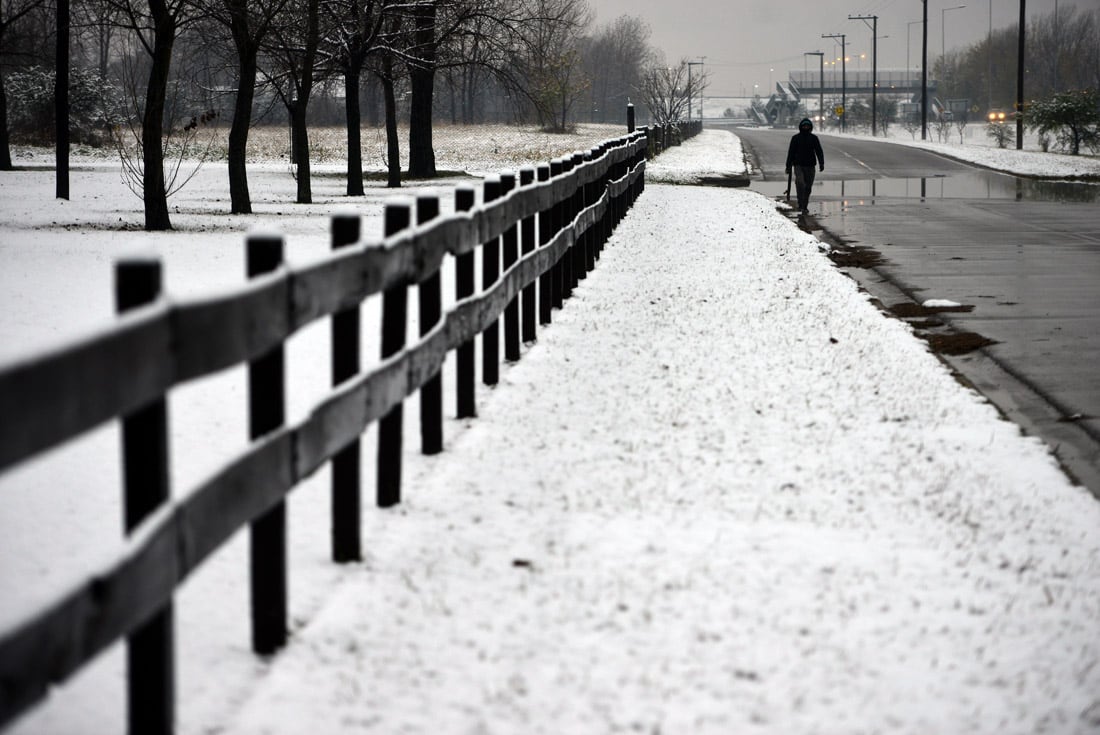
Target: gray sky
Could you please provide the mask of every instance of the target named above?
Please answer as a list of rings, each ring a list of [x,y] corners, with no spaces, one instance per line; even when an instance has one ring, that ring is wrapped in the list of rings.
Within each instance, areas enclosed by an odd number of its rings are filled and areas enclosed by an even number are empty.
[[[757,84],[762,94],[775,81],[786,79],[788,70],[818,69],[817,57],[802,57],[804,51],[826,51],[826,60],[840,56],[839,40],[821,39],[822,34],[847,33],[849,69],[871,69],[872,33],[862,21],[848,20],[848,15],[878,15],[879,69],[905,69],[908,32],[910,67],[919,68],[921,44],[920,22],[923,5],[916,0],[589,0],[601,25],[621,15],[641,16],[652,29],[651,45],[662,50],[670,63],[686,57],[696,60],[703,56],[711,77],[707,96],[737,96],[750,93]],[[989,31],[991,11],[994,30],[1014,24],[1019,18],[1019,0],[929,0],[928,16],[929,65],[940,52],[942,42],[949,49],[983,39]],[[1079,11],[1100,7],[1100,0],[1027,0],[1027,18],[1076,5]],[[967,7],[942,12],[962,4]]]

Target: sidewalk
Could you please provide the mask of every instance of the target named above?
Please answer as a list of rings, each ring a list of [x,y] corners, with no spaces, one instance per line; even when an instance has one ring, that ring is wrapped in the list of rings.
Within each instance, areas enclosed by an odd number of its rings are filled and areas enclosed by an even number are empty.
[[[1100,727],[1100,506],[1083,490],[1070,486],[1039,441],[1025,437],[978,396],[960,386],[903,323],[883,317],[819,251],[818,243],[775,212],[773,203],[749,191],[650,184],[590,275],[520,363],[503,369],[500,387],[479,396],[479,418],[450,438],[446,453],[410,466],[403,506],[365,515],[366,562],[348,574],[318,615],[294,636],[225,733],[425,733],[959,733],[1096,732]]]

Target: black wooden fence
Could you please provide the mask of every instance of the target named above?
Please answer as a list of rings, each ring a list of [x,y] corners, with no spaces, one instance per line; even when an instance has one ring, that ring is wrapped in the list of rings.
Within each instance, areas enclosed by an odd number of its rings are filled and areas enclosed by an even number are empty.
[[[379,421],[376,503],[385,508],[401,501],[402,400],[419,389],[423,452],[442,451],[443,397],[439,374],[449,351],[456,351],[458,417],[476,414],[474,339],[483,335],[483,382],[496,383],[499,367],[499,330],[503,327],[504,360],[518,360],[521,340],[529,342],[593,267],[612,231],[642,191],[650,133],[644,129],[564,159],[486,182],[482,206],[475,208],[472,188],[456,191],[456,214],[440,218],[438,199],[420,198],[413,213],[408,205],[387,205],[383,241],[362,242],[357,217],[336,217],[333,223],[333,255],[318,263],[294,270],[283,265],[281,237],[252,237],[247,242],[248,286],[215,298],[171,303],[160,297],[160,263],[130,260],[116,266],[118,322],[94,336],[0,369],[0,471],[112,419],[122,422],[124,512],[128,539],[126,551],[105,568],[89,570],[88,579],[0,637],[0,728],[47,695],[50,685],[62,681],[122,636],[128,640],[128,720],[131,733],[169,733],[174,726],[173,592],[185,577],[243,526],[250,526],[250,571],[253,650],[264,655],[275,651],[287,641],[286,495],[297,483],[331,460],[333,489],[332,557],[340,563],[360,559],[360,434]],[[171,387],[246,362],[249,369],[250,446],[201,485],[173,500],[169,495],[166,396]],[[297,329],[331,316],[333,390],[300,424],[287,426],[284,415],[284,343]],[[360,370],[359,305],[376,293],[382,297],[382,360],[369,371]],[[443,314],[439,270],[446,254],[455,257],[456,304]],[[420,340],[405,346],[408,289],[417,284]],[[474,294],[475,252],[481,251],[484,289]]]

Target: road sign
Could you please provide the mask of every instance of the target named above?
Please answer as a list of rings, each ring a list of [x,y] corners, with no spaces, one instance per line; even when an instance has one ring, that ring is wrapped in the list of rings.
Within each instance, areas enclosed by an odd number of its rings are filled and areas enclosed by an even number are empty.
[[[835,114],[839,115],[843,115],[844,113],[844,107],[839,105],[834,108],[834,110]]]

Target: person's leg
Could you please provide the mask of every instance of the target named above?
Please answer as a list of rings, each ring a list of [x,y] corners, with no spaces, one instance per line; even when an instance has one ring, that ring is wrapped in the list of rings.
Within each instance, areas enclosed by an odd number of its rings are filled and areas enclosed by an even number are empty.
[[[809,166],[803,168],[804,174],[803,176],[805,184],[805,196],[800,200],[802,201],[801,208],[805,210],[808,206],[808,203],[812,190],[813,183],[815,179],[816,170],[814,166]]]
[[[806,167],[800,166],[794,166],[793,171],[797,197],[797,203],[800,210],[806,208],[806,203],[809,194],[809,190],[806,184],[805,175]]]

